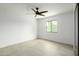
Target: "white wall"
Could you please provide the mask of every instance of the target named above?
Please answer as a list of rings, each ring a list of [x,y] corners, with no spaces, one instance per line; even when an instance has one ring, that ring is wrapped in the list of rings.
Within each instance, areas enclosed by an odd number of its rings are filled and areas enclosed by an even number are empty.
[[[25,14],[28,12],[27,9],[29,7],[23,4],[0,4],[0,48],[10,45],[11,45],[22,42],[34,39],[36,38],[36,21],[33,16],[34,15],[29,15]]]
[[[74,36],[74,22],[73,15],[73,11],[69,11],[69,12],[64,13],[54,16],[53,16],[46,18],[41,19],[37,19],[38,21],[38,38],[42,38],[50,40],[59,42],[69,44],[73,45],[71,44],[73,44]],[[56,33],[47,33],[46,30],[46,26],[45,28],[46,21],[48,21],[49,20],[57,20],[58,22],[58,32]]]

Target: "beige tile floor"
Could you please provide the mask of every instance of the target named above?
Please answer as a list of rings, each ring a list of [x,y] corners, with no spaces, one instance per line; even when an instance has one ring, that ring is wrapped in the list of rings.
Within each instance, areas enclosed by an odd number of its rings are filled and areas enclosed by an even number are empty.
[[[49,41],[40,39],[37,39],[33,40],[22,43],[11,46],[3,48],[0,48],[0,56],[74,56],[73,50],[72,46],[68,46],[68,45],[61,44],[54,42]]]

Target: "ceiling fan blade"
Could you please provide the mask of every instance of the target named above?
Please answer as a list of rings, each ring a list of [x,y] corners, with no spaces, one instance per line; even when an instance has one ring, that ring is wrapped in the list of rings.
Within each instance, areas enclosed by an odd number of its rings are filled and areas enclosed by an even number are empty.
[[[45,16],[46,15],[40,14],[41,16]]]
[[[33,8],[31,9],[35,12],[36,12]]]
[[[42,14],[41,14],[38,16],[46,16]],[[36,17],[38,15],[36,14],[34,17]]]
[[[45,13],[49,11],[43,11],[39,13]]]

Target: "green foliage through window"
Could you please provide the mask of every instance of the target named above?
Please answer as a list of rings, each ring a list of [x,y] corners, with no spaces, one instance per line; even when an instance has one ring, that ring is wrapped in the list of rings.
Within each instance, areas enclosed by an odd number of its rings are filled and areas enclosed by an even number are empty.
[[[57,21],[49,21],[46,23],[47,27],[47,32],[57,32]]]

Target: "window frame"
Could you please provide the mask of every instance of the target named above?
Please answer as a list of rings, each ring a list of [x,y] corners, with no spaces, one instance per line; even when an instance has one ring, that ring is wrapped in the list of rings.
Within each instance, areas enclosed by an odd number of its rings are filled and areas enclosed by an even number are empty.
[[[56,20],[49,20],[51,21],[46,21],[46,32],[51,33],[57,33],[58,31],[58,21]],[[53,25],[52,24],[53,21],[56,21],[57,23],[56,28],[57,26],[56,31],[53,31],[52,28]],[[48,28],[47,23],[50,22],[51,22],[51,31],[48,31]]]

